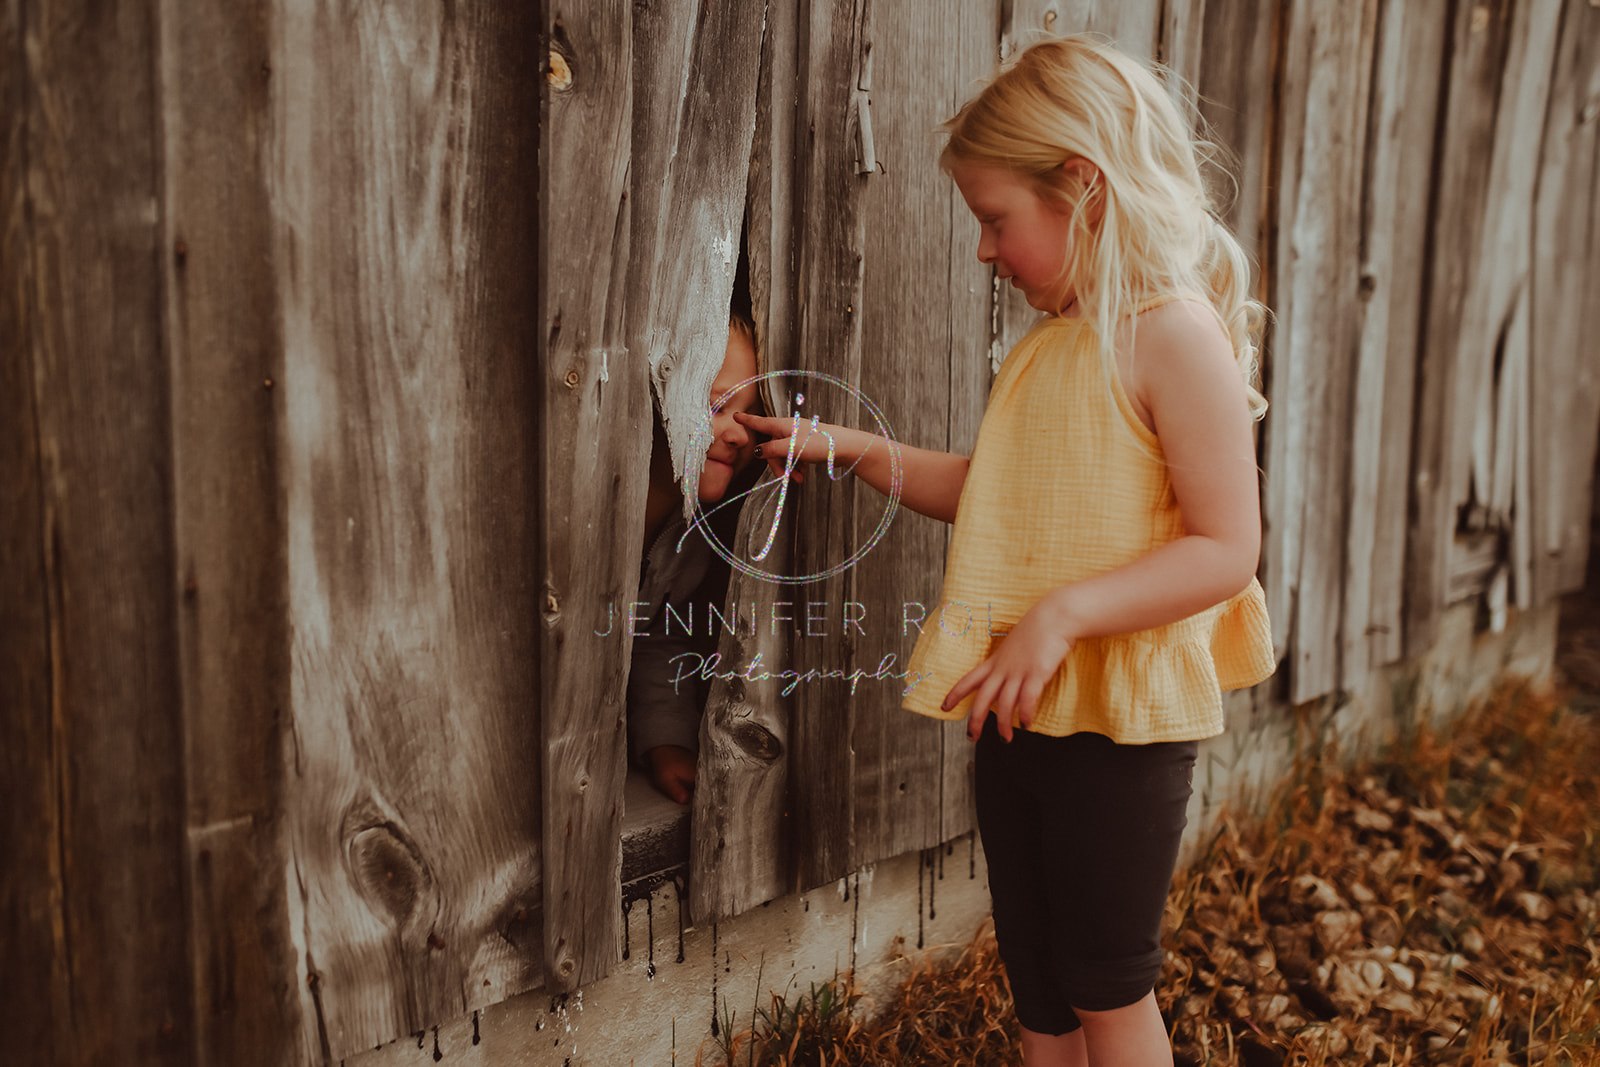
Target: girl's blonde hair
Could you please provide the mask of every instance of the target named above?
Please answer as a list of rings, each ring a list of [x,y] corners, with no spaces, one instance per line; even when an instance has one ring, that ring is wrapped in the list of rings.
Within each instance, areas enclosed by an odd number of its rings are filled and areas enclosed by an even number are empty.
[[[1250,264],[1241,246],[1218,218],[1199,168],[1200,153],[1212,147],[1198,138],[1153,70],[1105,43],[1081,34],[1042,41],[1023,51],[943,125],[949,137],[939,163],[947,171],[959,163],[1001,167],[1031,178],[1041,196],[1058,200],[1069,208],[1072,249],[1056,291],[1072,285],[1082,314],[1097,330],[1106,375],[1115,375],[1115,330],[1141,299],[1176,290],[1189,290],[1206,298],[1224,326],[1248,391],[1251,416],[1260,419],[1268,403],[1254,385],[1266,308],[1250,295]],[[1101,177],[1084,182],[1082,171],[1062,165],[1079,157],[1095,165]]]

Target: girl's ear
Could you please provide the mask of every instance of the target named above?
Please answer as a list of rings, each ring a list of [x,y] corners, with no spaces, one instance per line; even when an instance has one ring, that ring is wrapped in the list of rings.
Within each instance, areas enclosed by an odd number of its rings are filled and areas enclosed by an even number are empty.
[[[1061,163],[1061,175],[1064,187],[1073,197],[1075,201],[1086,203],[1088,208],[1087,219],[1090,225],[1097,224],[1103,211],[1104,176],[1096,164],[1084,157],[1072,157]]]
[[[1083,157],[1072,157],[1062,163],[1061,168],[1067,187],[1086,193],[1092,192],[1098,188],[1103,179],[1100,171],[1096,164]]]

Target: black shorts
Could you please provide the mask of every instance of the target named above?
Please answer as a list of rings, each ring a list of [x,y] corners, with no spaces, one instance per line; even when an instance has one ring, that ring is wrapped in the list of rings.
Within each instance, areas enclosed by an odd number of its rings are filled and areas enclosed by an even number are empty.
[[[975,750],[976,815],[987,864],[998,948],[1013,992],[1018,1023],[1044,1035],[1070,1032],[1080,1025],[1073,1006],[1090,1011],[1109,1010],[1137,1002],[1153,989],[1163,960],[1159,930],[1187,817],[1198,741],[1121,745],[1094,731],[1054,737],[1017,729],[1010,744],[1002,740],[993,714],[989,715]]]

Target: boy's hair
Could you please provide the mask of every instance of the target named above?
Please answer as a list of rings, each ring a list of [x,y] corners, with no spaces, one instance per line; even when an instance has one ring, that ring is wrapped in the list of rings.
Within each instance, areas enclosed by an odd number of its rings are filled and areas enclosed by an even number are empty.
[[[1024,50],[943,125],[949,137],[939,162],[946,171],[961,163],[1004,168],[1031,177],[1040,195],[1069,205],[1073,252],[1065,266],[1058,293],[1071,283],[1083,314],[1098,331],[1106,373],[1113,374],[1115,329],[1141,298],[1175,290],[1190,290],[1206,296],[1226,330],[1248,390],[1252,417],[1264,415],[1267,402],[1254,384],[1265,307],[1250,295],[1250,266],[1241,246],[1218,219],[1199,167],[1200,153],[1212,147],[1194,136],[1188,120],[1151,69],[1105,43],[1081,34],[1043,41]],[[1085,186],[1080,175],[1061,165],[1078,157],[1096,165],[1101,177]],[[1098,208],[1097,225],[1090,226],[1089,213]]]
[[[757,374],[763,373],[763,364],[762,353],[752,317],[746,312],[735,306],[730,315],[730,331],[738,333],[748,340],[755,358],[755,365]],[[756,409],[759,413],[765,413],[766,405],[762,389],[755,387]]]

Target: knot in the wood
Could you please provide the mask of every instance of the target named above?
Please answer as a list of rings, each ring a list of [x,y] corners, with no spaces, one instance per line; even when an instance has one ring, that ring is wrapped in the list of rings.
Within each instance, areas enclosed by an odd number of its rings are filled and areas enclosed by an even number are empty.
[[[783,753],[783,745],[772,732],[760,724],[748,719],[741,719],[734,723],[730,729],[731,741],[748,757],[767,763],[775,762]]]
[[[350,874],[354,883],[374,910],[392,920],[397,928],[403,928],[420,912],[425,898],[432,895],[434,879],[415,842],[403,826],[377,812],[370,801],[354,806],[346,817],[343,836]]]
[[[551,49],[549,55],[549,68],[547,79],[550,89],[555,92],[566,92],[572,88],[573,80],[573,75],[571,67],[564,55],[555,49]]]

